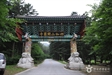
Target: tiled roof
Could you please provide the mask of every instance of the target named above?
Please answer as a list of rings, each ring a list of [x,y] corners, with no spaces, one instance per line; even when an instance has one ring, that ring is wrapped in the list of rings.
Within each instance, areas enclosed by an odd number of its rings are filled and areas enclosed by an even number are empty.
[[[72,16],[23,16],[19,15],[18,17],[17,15],[17,18],[30,19],[47,19],[51,18],[54,19],[52,18],[57,19],[61,19],[59,18],[63,19],[68,18],[69,19],[70,17],[70,19],[74,18],[81,19],[85,19],[87,17],[85,16],[76,15]]]
[[[76,15],[74,16],[17,16],[17,18],[24,19],[29,23],[33,23],[31,22],[36,23],[40,23],[38,22],[44,23],[48,22],[49,23],[69,23],[67,22],[71,23],[75,23],[74,22],[80,23],[85,22],[83,21],[87,18],[84,16]]]

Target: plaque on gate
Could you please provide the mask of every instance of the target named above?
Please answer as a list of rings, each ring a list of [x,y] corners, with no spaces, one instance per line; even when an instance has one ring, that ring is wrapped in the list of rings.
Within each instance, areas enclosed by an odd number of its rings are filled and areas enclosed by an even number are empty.
[[[39,36],[64,36],[64,32],[39,32]]]

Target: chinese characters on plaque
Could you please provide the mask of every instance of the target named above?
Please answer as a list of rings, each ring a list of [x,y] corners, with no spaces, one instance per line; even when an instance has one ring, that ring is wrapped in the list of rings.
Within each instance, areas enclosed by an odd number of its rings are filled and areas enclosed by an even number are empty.
[[[64,32],[39,32],[39,36],[64,36]]]

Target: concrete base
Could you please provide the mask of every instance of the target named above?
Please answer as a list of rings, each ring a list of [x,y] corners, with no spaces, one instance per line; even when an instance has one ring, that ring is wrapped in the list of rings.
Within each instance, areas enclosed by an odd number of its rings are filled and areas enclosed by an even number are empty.
[[[74,52],[74,54],[73,52],[68,60],[69,60],[69,61],[67,65],[64,67],[71,69],[80,70],[84,69],[84,65],[81,58],[79,57],[79,53],[78,52]]]
[[[29,53],[25,52],[23,54],[22,52],[22,57],[20,59],[17,65],[19,67],[26,68],[30,68],[34,67],[34,64],[33,59]]]

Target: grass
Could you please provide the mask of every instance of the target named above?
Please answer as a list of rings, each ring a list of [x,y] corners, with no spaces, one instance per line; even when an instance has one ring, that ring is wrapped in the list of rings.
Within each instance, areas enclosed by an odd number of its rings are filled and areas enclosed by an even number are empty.
[[[108,61],[103,61],[103,64],[106,64],[107,62],[107,64],[111,62],[107,60]],[[91,64],[95,64],[95,60],[91,60]],[[100,64],[100,61],[97,61],[96,64]]]
[[[7,65],[6,67],[5,74],[3,75],[13,75],[22,71],[26,70],[27,69],[20,68],[15,65]]]
[[[4,75],[14,75],[25,70],[28,70],[23,68],[18,67],[16,66],[18,65],[7,65],[5,71]],[[43,60],[39,60],[35,62],[35,66],[38,66],[41,62],[42,64]]]
[[[43,58],[42,60],[34,61],[35,65],[36,66],[37,66],[45,60]]]
[[[67,62],[59,60],[59,62],[63,64],[67,64]]]

